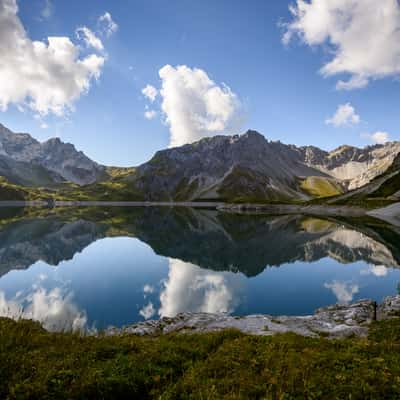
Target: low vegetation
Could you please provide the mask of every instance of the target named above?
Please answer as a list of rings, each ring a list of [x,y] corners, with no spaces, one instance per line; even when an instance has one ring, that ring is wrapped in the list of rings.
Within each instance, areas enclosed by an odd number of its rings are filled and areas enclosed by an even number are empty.
[[[372,327],[368,338],[352,338],[344,340],[313,339],[290,334],[267,337],[248,336],[235,331],[227,331],[218,333],[174,335],[155,337],[124,336],[120,337],[84,337],[77,334],[45,332],[37,323],[29,321],[14,321],[3,318],[0,322],[0,399],[108,399],[129,398],[152,399],[392,399],[400,398],[400,318],[377,322]]]
[[[343,193],[343,191],[339,184],[337,184],[334,180],[322,177],[312,176],[314,177],[308,177],[301,182],[301,188],[307,193],[314,197],[318,198],[329,197],[339,195]]]

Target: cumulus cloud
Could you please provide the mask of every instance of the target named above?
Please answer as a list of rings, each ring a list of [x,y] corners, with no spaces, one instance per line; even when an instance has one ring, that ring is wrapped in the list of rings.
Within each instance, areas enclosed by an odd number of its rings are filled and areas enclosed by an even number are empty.
[[[294,35],[298,35],[306,45],[313,46],[323,45],[327,46],[332,57],[320,70],[323,76],[331,76],[341,74],[347,74],[348,80],[338,80],[337,89],[348,90],[367,86],[370,80],[399,75],[400,69],[400,8],[398,0],[296,0],[295,4],[289,7],[293,18],[291,22],[285,24],[286,30],[283,36],[283,41],[286,45]]]
[[[326,119],[325,123],[333,125],[336,127],[347,125],[358,124],[360,121],[360,117],[355,111],[354,107],[349,103],[339,105],[334,115],[330,119]]]
[[[375,144],[383,144],[389,141],[390,137],[389,133],[382,131],[378,131],[374,133],[365,133],[361,134],[361,137],[369,140]]]
[[[359,287],[357,284],[353,284],[345,282],[342,282],[334,280],[333,282],[324,284],[324,287],[331,290],[336,297],[338,302],[345,304],[350,303],[353,299],[354,295],[359,292]]]
[[[243,121],[242,106],[237,96],[226,84],[218,85],[212,81],[204,70],[197,68],[190,68],[184,65],[176,66],[166,65],[159,70],[159,75],[163,84],[159,92],[162,98],[161,108],[165,116],[165,121],[169,125],[171,135],[170,146],[178,146],[196,141],[204,137],[219,134],[231,134],[240,129]]]
[[[48,37],[47,42],[33,41],[29,38],[17,14],[18,8],[15,0],[0,0],[0,52],[1,56],[0,65],[0,109],[5,111],[10,104],[21,105],[26,105],[42,115],[53,113],[57,115],[63,115],[65,111],[73,109],[73,104],[81,95],[89,90],[92,80],[99,78],[105,60],[102,56],[91,54],[83,58],[79,58],[79,48],[73,44],[68,37]]]
[[[240,300],[241,294],[245,279],[243,275],[229,272],[216,272],[202,269],[195,265],[175,259],[169,259],[169,274],[160,295],[161,306],[158,313],[162,317],[167,316],[171,317],[176,315],[181,312],[199,312],[218,313],[225,312],[230,313],[236,308]]]
[[[82,38],[85,42],[87,46],[88,47],[92,47],[97,50],[100,51],[104,50],[104,47],[102,42],[95,34],[95,33],[85,26],[76,29],[76,34],[78,38]]]
[[[50,331],[82,331],[87,329],[87,317],[85,312],[80,310],[72,301],[72,293],[65,293],[61,288],[55,288],[49,291],[35,284],[33,292],[24,296],[22,293],[17,293],[15,297],[11,299],[7,299],[4,292],[0,291],[0,316],[18,319],[18,318],[31,319],[38,321],[42,324],[44,328]]]
[[[149,120],[153,119],[157,116],[157,112],[154,110],[148,110],[144,112],[144,114],[145,118]]]
[[[98,18],[98,25],[99,25],[102,32],[108,37],[109,37],[113,34],[118,30],[118,26],[112,18],[111,14],[108,12],[106,12]]]
[[[147,86],[142,89],[142,93],[146,98],[150,100],[150,102],[154,102],[158,94],[158,90],[153,86],[148,84]]]

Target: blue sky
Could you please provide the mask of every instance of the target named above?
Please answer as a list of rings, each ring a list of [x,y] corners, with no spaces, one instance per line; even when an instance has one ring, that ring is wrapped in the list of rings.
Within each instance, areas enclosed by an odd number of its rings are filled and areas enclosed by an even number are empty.
[[[230,133],[241,133],[248,129],[258,130],[269,139],[300,145],[312,144],[329,150],[343,144],[363,146],[372,143],[371,135],[376,132],[388,133],[390,140],[398,140],[398,98],[397,65],[384,73],[380,72],[370,59],[360,62],[368,67],[368,83],[352,90],[339,90],[335,88],[338,80],[356,76],[366,76],[361,67],[355,67],[347,73],[337,72],[331,76],[323,76],[318,70],[334,57],[335,46],[330,46],[329,34],[334,37],[333,31],[328,32],[328,39],[320,42],[309,36],[305,41],[295,37],[286,45],[281,42],[285,29],[278,22],[292,22],[294,18],[288,7],[296,2],[255,0],[248,2],[237,0],[174,0],[94,1],[20,0],[18,15],[29,39],[46,42],[48,36],[67,37],[80,48],[80,58],[95,53],[105,58],[98,79],[91,79],[87,93],[82,93],[73,101],[74,109],[59,116],[50,111],[35,118],[38,113],[27,106],[22,113],[18,102],[9,102],[0,114],[0,121],[14,131],[25,131],[42,140],[55,136],[72,143],[96,161],[109,165],[136,165],[149,159],[155,151],[169,146],[171,126],[160,120],[166,117],[161,110],[163,98],[159,95],[153,103],[141,93],[147,83],[159,89],[162,83],[158,72],[164,65],[184,65],[191,69],[198,68],[205,72],[217,87],[223,88],[222,83],[227,84],[240,104],[241,122],[226,126]],[[104,50],[99,52],[85,46],[75,35],[76,28],[87,26],[102,40]],[[358,119],[336,125],[325,122],[335,114],[339,105],[350,105]],[[101,34],[98,19],[107,11],[119,28],[110,35]],[[144,117],[145,106],[158,113],[154,119],[149,120]],[[308,27],[304,24],[293,28],[295,36],[300,32],[309,35]],[[393,0],[382,0],[395,8]],[[387,52],[397,54],[397,49],[389,48]],[[48,13],[42,14],[48,5]],[[338,42],[345,48],[346,43]],[[46,129],[39,127],[46,124]]]

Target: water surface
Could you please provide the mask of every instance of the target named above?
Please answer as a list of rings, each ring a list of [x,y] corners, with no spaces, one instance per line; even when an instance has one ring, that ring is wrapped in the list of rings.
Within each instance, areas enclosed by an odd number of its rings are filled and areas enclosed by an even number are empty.
[[[224,312],[239,315],[259,313],[297,315],[309,314],[319,307],[338,302],[347,303],[362,298],[370,298],[380,301],[384,296],[396,294],[400,276],[400,233],[397,228],[372,219],[357,220],[321,219],[295,215],[285,216],[236,215],[207,210],[184,208],[103,208],[39,209],[0,209],[0,316],[32,318],[40,321],[49,330],[102,329],[110,325],[121,326],[138,321],[176,315],[181,312]]]

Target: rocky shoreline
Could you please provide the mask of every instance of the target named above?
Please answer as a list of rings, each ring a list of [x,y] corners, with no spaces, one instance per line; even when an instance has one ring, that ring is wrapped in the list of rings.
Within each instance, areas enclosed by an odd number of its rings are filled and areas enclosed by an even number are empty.
[[[343,338],[353,336],[367,336],[369,325],[375,320],[387,319],[399,316],[400,310],[400,295],[385,298],[382,303],[378,305],[372,300],[361,300],[355,303],[347,305],[333,305],[318,309],[313,315],[305,316],[278,316],[264,315],[232,316],[225,314],[191,313],[182,313],[172,318],[165,317],[158,320],[152,320],[141,322],[121,328],[110,327],[101,334],[108,336],[128,335],[153,336],[158,336],[171,333],[199,333],[214,332],[229,329],[236,329],[247,334],[269,336],[280,333],[292,332],[303,336],[314,337]]]
[[[300,214],[318,216],[338,216],[359,217],[367,215],[367,210],[361,207],[349,206],[318,205],[304,205],[282,204],[250,204],[244,203],[242,204],[225,204],[217,206],[217,210],[225,212],[238,213],[275,214],[274,215],[282,214],[286,215],[291,214]]]

